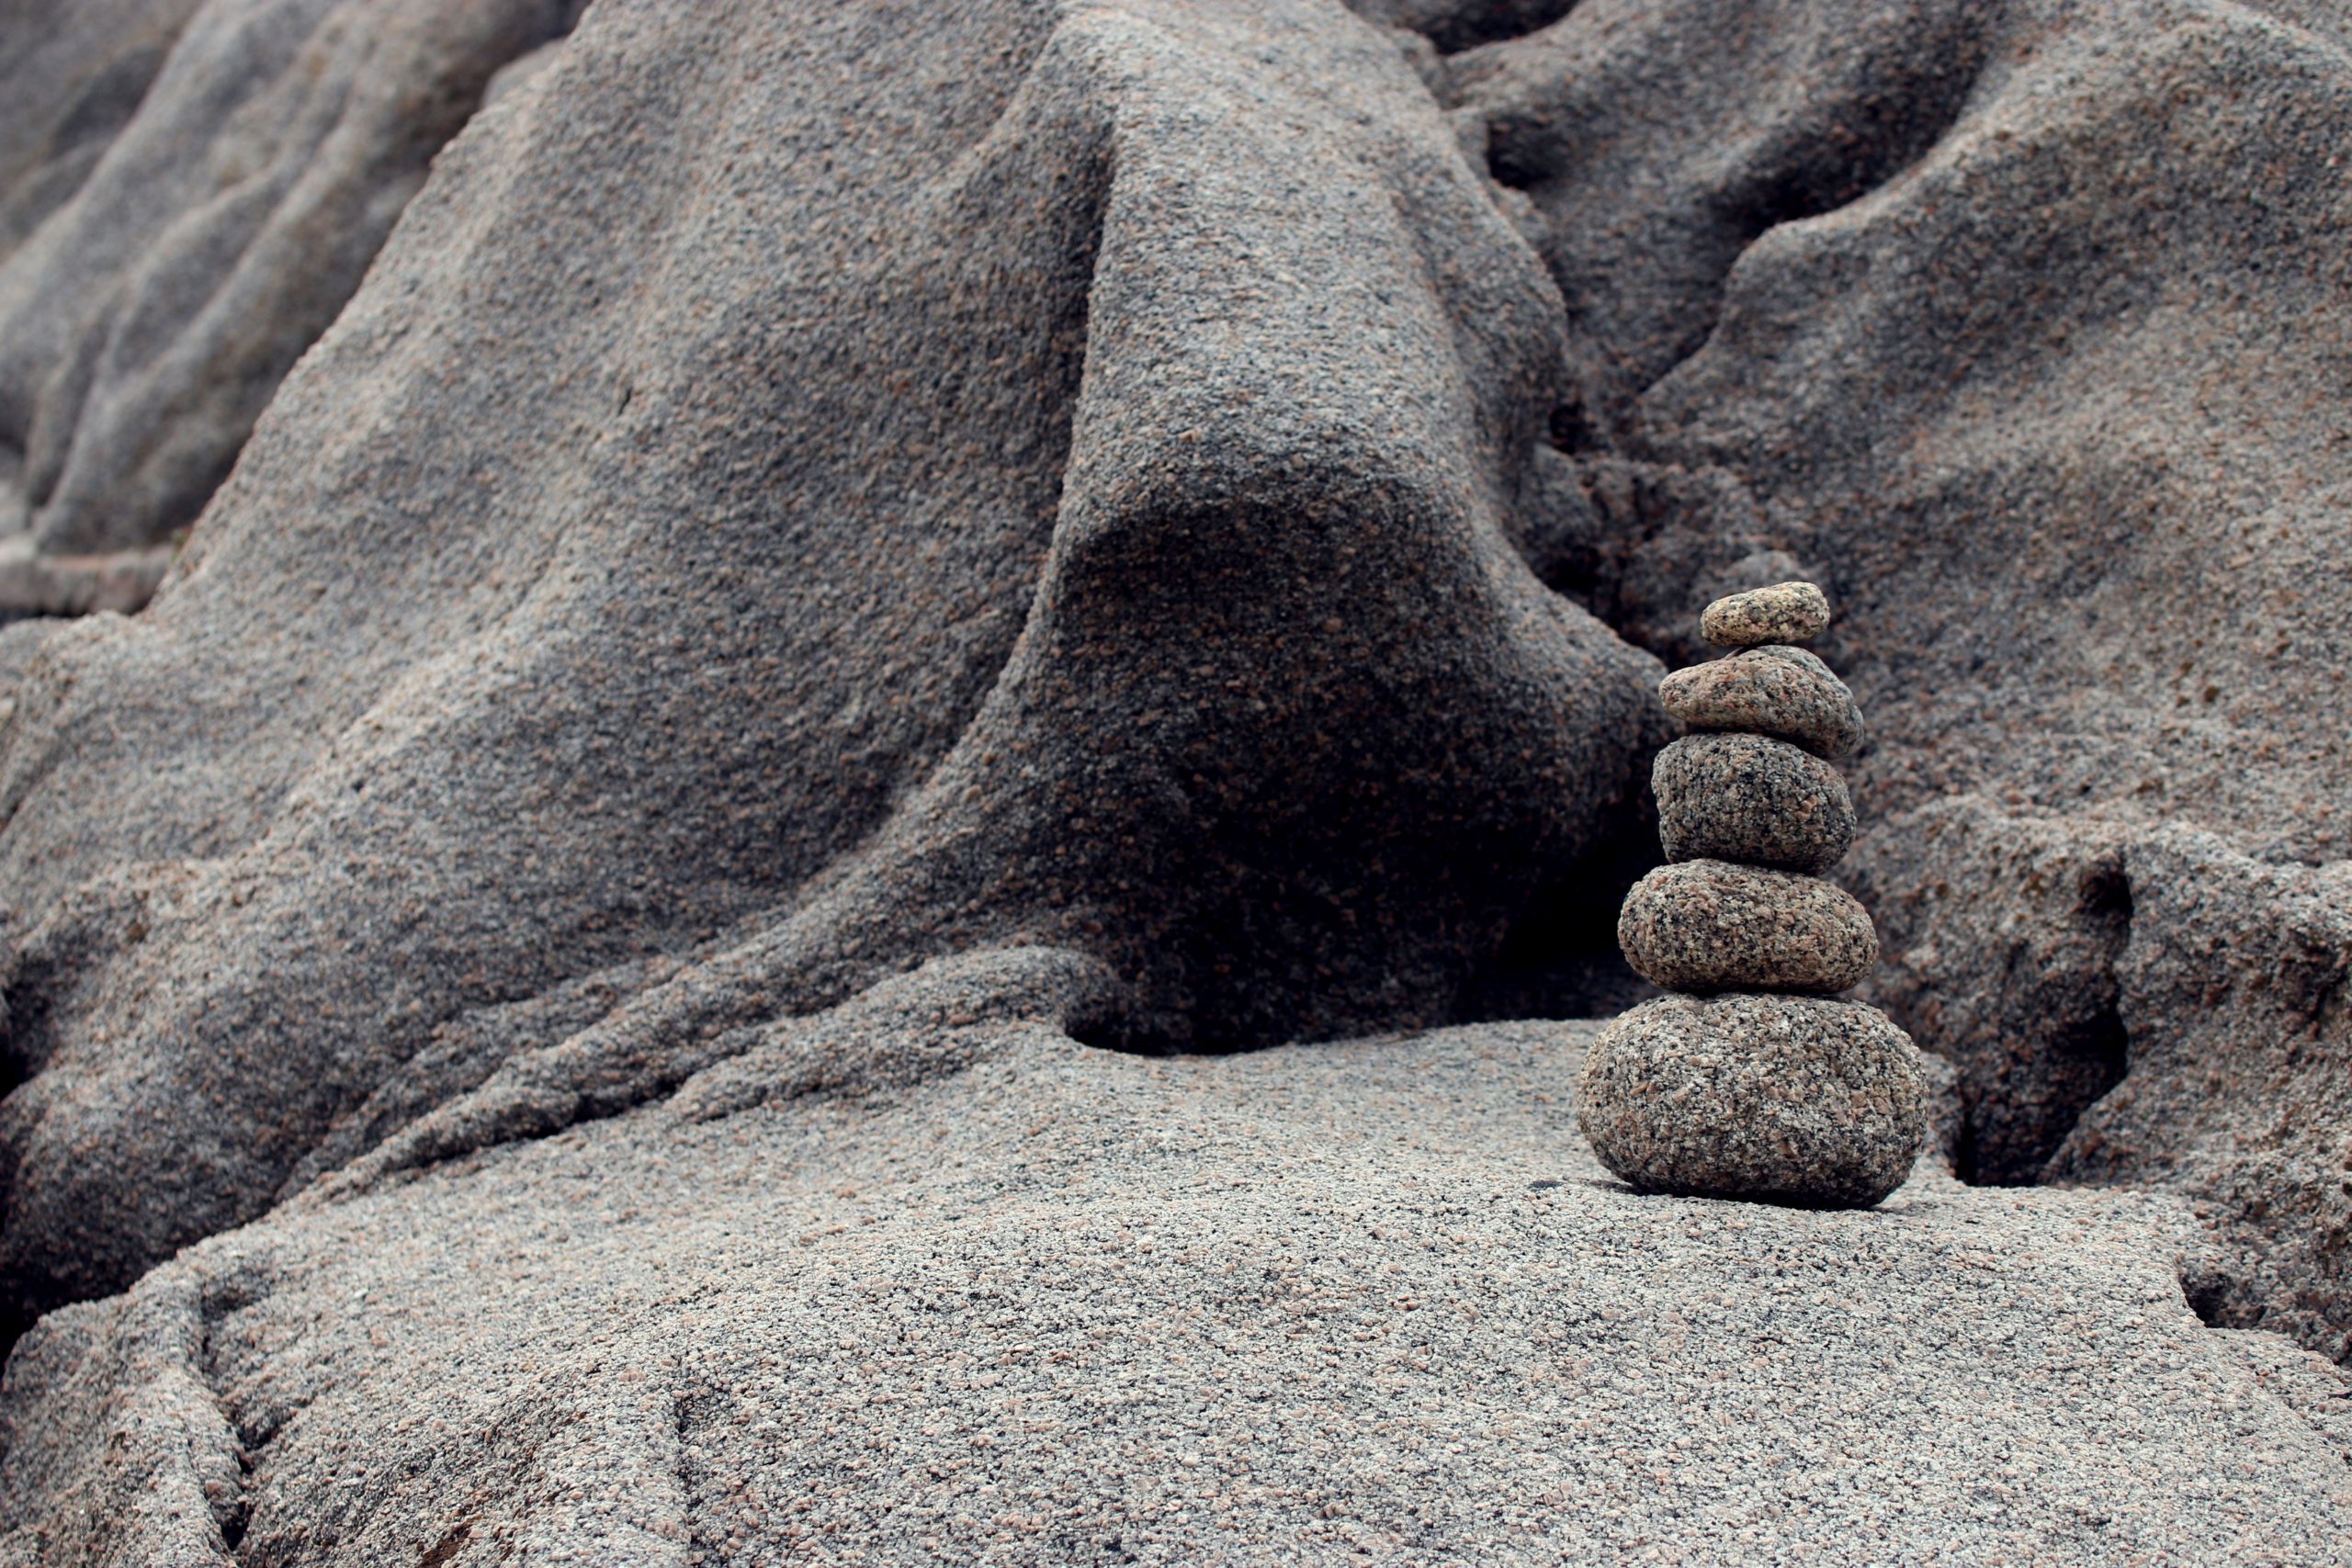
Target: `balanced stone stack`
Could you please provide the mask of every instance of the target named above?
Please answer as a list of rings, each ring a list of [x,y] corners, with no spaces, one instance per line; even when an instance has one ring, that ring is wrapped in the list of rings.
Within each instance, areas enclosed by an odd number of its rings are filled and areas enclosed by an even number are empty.
[[[1767,1201],[1812,1207],[1868,1207],[1906,1178],[1924,1134],[1924,1084],[1911,1040],[1877,1009],[1835,997],[1869,976],[1879,955],[1870,916],[1850,895],[1821,878],[1850,847],[1856,821],[1847,786],[1829,761],[1850,754],[1861,740],[1861,719],[1850,691],[1803,643],[1826,626],[1829,606],[1815,584],[1792,581],[1718,600],[1702,615],[1702,635],[1730,656],[1670,674],[1660,688],[1667,709],[1690,731],[1660,752],[1653,774],[1668,863],[1641,879],[1623,902],[1618,937],[1634,968],[1672,994],[1633,1009],[1604,1030],[1588,1057],[1579,1100],[1579,1124],[1605,1165],[1639,1190]]]

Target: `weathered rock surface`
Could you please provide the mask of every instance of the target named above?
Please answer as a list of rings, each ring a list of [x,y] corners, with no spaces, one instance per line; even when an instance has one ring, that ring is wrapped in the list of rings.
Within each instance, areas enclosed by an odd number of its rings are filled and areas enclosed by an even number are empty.
[[[2118,1012],[2130,1042],[2129,1069],[2120,1085],[2085,1111],[2048,1165],[2052,1179],[2169,1186],[2188,1195],[2210,1227],[2199,1306],[2212,1322],[2279,1329],[2342,1360],[2352,1360],[2352,1128],[2345,1111],[2352,1062],[2352,862],[2318,868],[2265,865],[2236,853],[2212,836],[2171,828],[2131,843],[2124,856],[2133,902],[2130,938],[2117,961]]]
[[[1832,883],[1794,874],[1711,860],[1696,860],[1657,867],[1634,885],[1622,906],[1617,934],[1627,958],[1638,973],[1664,988],[1697,993],[1739,988],[1832,994],[1860,983],[1877,964],[1879,946],[1869,913],[1852,896]]]
[[[2071,1121],[2077,1079],[2021,1114],[2014,1158],[2064,1123],[2045,1175],[2175,1185],[2205,1209],[2199,1307],[2220,1321],[2278,1323],[2340,1354],[2340,1083],[2326,918],[2348,843],[2342,365],[2352,360],[2352,37],[2335,11],[2302,4],[1363,0],[1367,14],[1426,29],[1438,48],[1354,26],[1326,6],[1000,4],[935,9],[603,1],[444,152],[368,283],[288,380],[152,611],[0,633],[30,666],[0,744],[5,1282],[20,1312],[121,1284],[324,1175],[409,1185],[325,1208],[314,1198],[150,1276],[130,1297],[65,1310],[10,1370],[4,1508],[17,1553],[220,1556],[231,1533],[458,1556],[420,1495],[608,1554],[614,1484],[662,1530],[767,1533],[719,1489],[759,1475],[807,1494],[816,1426],[735,1427],[730,1412],[844,1397],[887,1331],[838,1349],[843,1312],[917,1232],[942,1239],[938,1299],[1033,1277],[1034,1238],[1085,1212],[1168,1224],[1168,1193],[1310,1131],[1186,1144],[1161,1085],[1128,1111],[1010,1095],[1003,1123],[967,1105],[852,1156],[838,1124],[772,1144],[636,1109],[716,1060],[786,1081],[854,1081],[820,1051],[796,1066],[778,1021],[855,995],[923,957],[1042,939],[1091,976],[1061,1015],[1089,1040],[1247,1043],[1452,1016],[1530,910],[1606,926],[1586,851],[1638,777],[1654,668],[1524,576],[1680,660],[1697,609],[1737,588],[1811,577],[1841,619],[1824,643],[1873,719],[1853,876],[1936,890],[1901,918],[1917,975],[2017,916],[2063,1007],[1942,997],[1963,1032],[2018,1016],[2030,1059],[2098,1021],[2096,949],[2120,925],[2114,1015],[2132,1077]],[[2343,1471],[2231,1359],[2234,1337],[2180,1328],[2147,1247],[2087,1251],[2074,1226],[2111,1201],[1945,1190],[1936,1242],[1803,1256],[1837,1280],[1932,1280],[1865,1317],[1775,1294],[1786,1248],[1695,1274],[1680,1202],[1488,1233],[1515,1261],[1559,1244],[1608,1352],[1556,1365],[1713,1395],[1757,1359],[1771,1380],[1727,1429],[1653,1410],[1644,1450],[1749,1477],[1766,1551],[2259,1559],[2332,1551]],[[74,6],[111,42],[0,53],[7,221],[60,233],[154,102],[187,108],[192,148],[292,147],[315,118],[199,108],[136,39],[178,36],[193,6]],[[1402,1447],[1363,1469],[1363,1538],[1414,1551],[1463,1498],[1544,1496],[1567,1556],[1702,1527],[1612,1446],[1531,1460],[1442,1378],[1423,1412],[1443,1472],[1411,1492]],[[184,412],[111,380],[218,315],[160,293],[52,363],[126,390],[0,441],[0,489],[21,503],[54,469],[120,500],[100,533],[221,460],[235,377]],[[1068,1208],[908,1208],[903,1236],[837,1189],[910,1170],[972,1127],[991,1156],[1060,1138]],[[971,1460],[915,1504],[961,1532],[1051,1462],[976,1406]],[[2123,906],[1966,868],[2035,862],[2046,822],[2125,832]],[[0,342],[26,365],[129,296],[119,269],[244,213],[131,229],[74,308]],[[1002,1303],[986,1343],[1046,1397],[1102,1384],[1076,1335]],[[1295,1238],[1296,1187],[1182,1208],[1218,1268]],[[1198,1377],[1186,1312],[1230,1276],[1148,1293],[1117,1344],[1173,1381]],[[204,299],[251,303],[256,340],[315,306],[265,245]],[[2010,848],[1912,852],[1910,813],[1972,791]],[[846,1031],[891,1094],[962,1059],[917,1030]],[[1396,1196],[1390,1144],[1344,1184],[1423,1249],[1465,1228]],[[819,1278],[796,1269],[831,1225],[888,1238]],[[1852,1476],[1798,1521],[1772,1463]],[[1677,1325],[1693,1359],[1627,1355],[1626,1323]],[[1409,1122],[1419,1102],[1335,1099],[1352,1130]],[[1902,1486],[1845,1464],[1838,1435],[1907,1461]],[[327,192],[329,244],[390,215]],[[1863,1348],[1822,1422],[1821,1346]],[[1141,1452],[1198,1436],[1173,1406],[1138,1429]],[[1352,1347],[1269,1306],[1251,1332]],[[70,388],[19,378],[7,429]],[[1015,999],[1043,1009],[1066,983],[1023,970]],[[1061,1298],[1124,1296],[1107,1263]]]
[[[2332,867],[2352,852],[2351,627],[2325,586],[2346,571],[2352,491],[2337,368],[2352,355],[2352,254],[2333,238],[2352,217],[2352,27],[2341,9],[2284,0],[2230,6],[1933,0],[1826,8],[1781,0],[1728,9],[1699,0],[1587,0],[1549,28],[1447,58],[1446,87],[1499,175],[1527,198],[1524,222],[1568,300],[1577,396],[1555,413],[1563,451],[1523,527],[1548,580],[1677,662],[1699,608],[1726,590],[1804,575],[1827,587],[1839,617],[1819,646],[1871,713],[1871,745],[1849,779],[1867,827],[1843,873],[1860,886],[1933,888],[1901,943],[1952,977],[1931,999],[1959,1035],[1891,1001],[1925,1048],[1971,1056],[1970,1034],[2018,1021],[2007,1051],[2066,1069],[2003,1069],[2022,1092],[2015,1131],[1983,1169],[2022,1172],[2083,1090],[2132,1053],[2128,1023],[2103,1024],[2087,950],[2114,941],[2119,911],[2066,912],[2098,847],[2056,851],[2049,820],[2208,830],[2253,861]],[[2263,1077],[2217,1065],[2270,1060],[2270,1039],[2214,1035],[2218,1097],[2198,1114],[2224,1141],[2263,1142],[2278,1119]],[[2010,845],[1944,837],[1948,862],[1919,853],[1909,812],[1959,794],[1983,797]],[[1979,874],[2059,855],[2067,884],[2033,890]],[[2281,1179],[2312,1194],[2331,1168],[2314,1158]],[[2022,952],[2014,985],[1974,953]],[[2236,987],[2228,954],[2212,952],[2212,986]],[[2039,987],[2058,1005],[2036,1021],[2027,995]],[[2113,1165],[2094,1179],[2165,1179]],[[2273,1297],[2283,1312],[2318,1276]]]
[[[1733,733],[1682,737],[1660,751],[1653,767],[1652,786],[1658,805],[1660,840],[1668,862],[1715,858],[1818,875],[1837,865],[1851,844],[1857,820],[1849,795],[1838,771],[1799,748],[1760,736]]]
[[[2199,1307],[2218,1323],[2278,1327],[2339,1359],[2352,1359],[2352,1284],[2345,1269],[2352,1223],[2352,1134],[2341,1107],[2352,1051],[2340,1007],[2346,976],[2352,973],[2352,862],[2312,867],[2258,863],[2211,835],[2104,818],[2007,816],[1984,799],[1962,798],[1917,811],[1861,882],[1884,931],[1888,957],[1871,991],[1920,1037],[1950,1041],[1965,1106],[1960,1163],[1974,1180],[2148,1183],[2182,1191],[2208,1227],[2196,1269]]]
[[[2352,1470],[2329,1423],[2344,1376],[2269,1336],[2212,1333],[2189,1314],[2173,1272],[2172,1206],[2131,1193],[1973,1191],[1929,1168],[1874,1212],[1819,1213],[1625,1193],[1577,1137],[1564,1096],[1590,1025],[1489,1026],[1231,1058],[1152,1060],[1082,1049],[1038,1016],[1085,966],[1034,953],[899,977],[862,1003],[772,1032],[730,1083],[330,1201],[319,1194],[185,1254],[124,1296],[53,1314],[20,1348],[0,1404],[0,1560],[193,1562],[285,1561],[327,1565],[487,1559],[787,1562],[796,1554],[930,1562],[1608,1562],[1656,1551],[1693,1561],[2342,1562]]]
[[[1963,1114],[1958,1168],[1972,1182],[2035,1182],[2082,1113],[2124,1077],[2129,1040],[2120,1015],[2116,963],[2132,931],[2133,899],[2123,863],[2128,832],[2119,824],[2082,819],[2024,820],[2007,815],[1981,798],[1964,796],[1924,806],[1891,826],[1853,879],[1882,935],[1884,963],[1870,983],[1870,997],[1955,1064]]]
[[[658,1094],[767,1021],[832,1002],[926,955],[1046,938],[1097,953],[1128,988],[1088,1021],[1090,1039],[1235,1045],[1445,1019],[1521,911],[1577,872],[1645,769],[1656,663],[1536,581],[1504,527],[1559,389],[1560,299],[1395,39],[1326,5],[1090,6],[1005,0],[925,17],[878,6],[682,7],[611,0],[444,151],[360,293],[285,384],[151,609],[58,632],[36,656],[0,761],[0,883],[11,909],[0,1280],[21,1312],[106,1291],[387,1136],[417,1159],[554,1129]]]
[[[466,121],[498,67],[559,35],[581,7],[567,0],[28,0],[0,11],[0,533],[28,532],[44,555],[77,556],[156,545],[190,523],[220,483],[281,378],[347,300],[441,145]]]
[[[1763,647],[1673,671],[1660,684],[1659,694],[1668,713],[1692,729],[1753,732],[1785,739],[1828,759],[1845,757],[1860,747],[1863,730],[1860,712],[1852,693],[1818,658],[1798,648]]]
[[[204,0],[19,0],[0,16],[0,102],[7,107],[0,118],[0,257],[4,257],[80,188],[122,127],[133,118],[181,31]]]
[[[1811,640],[1826,629],[1831,616],[1826,598],[1817,585],[1808,581],[1792,581],[1727,595],[1710,603],[1700,616],[1701,636],[1713,646],[1736,649],[1771,644],[1801,644]]]
[[[1881,1201],[1908,1177],[1927,1133],[1925,1082],[1914,1043],[1881,1012],[1866,1004],[1816,998],[1734,994],[1711,998],[1671,996],[1643,1003],[1601,1029],[1584,1064],[1577,1100],[1579,1127],[1604,1165],[1639,1190],[1752,1200],[1803,1206],[1865,1208]]]

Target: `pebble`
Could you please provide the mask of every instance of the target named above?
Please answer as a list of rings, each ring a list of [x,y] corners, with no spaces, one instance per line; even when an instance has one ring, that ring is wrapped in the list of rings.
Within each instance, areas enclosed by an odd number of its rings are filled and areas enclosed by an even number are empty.
[[[1635,883],[1621,908],[1618,941],[1635,971],[1663,988],[1701,994],[1736,989],[1829,993],[1844,990],[1867,977],[1878,961],[1879,946],[1869,914],[1856,899],[1831,883],[1785,872],[1705,859],[1658,867]]]
[[[1685,737],[1664,748],[1654,762],[1652,782],[1659,810],[1661,840],[1668,862],[1716,859],[1811,874],[1824,873],[1840,862],[1852,842],[1857,818],[1842,776],[1826,762],[1792,744],[1748,733],[1715,733]]]
[[[1709,644],[1727,648],[1747,648],[1769,644],[1792,644],[1809,641],[1826,628],[1831,615],[1823,591],[1810,581],[1785,581],[1774,585],[1728,595],[1709,604],[1701,615],[1701,635]]]
[[[1818,755],[1833,759],[1850,754],[1859,747],[1863,734],[1860,712],[1850,691],[1817,657],[1801,649],[1776,645],[1754,649],[1672,672],[1660,683],[1660,695],[1668,713],[1696,731],[1751,731],[1787,739]]]
[[[1918,1053],[1907,1035],[1873,1007],[1850,1001],[1778,995],[1732,994],[1710,999],[1670,996],[1642,1004],[1607,1025],[1588,1055],[1578,1098],[1579,1126],[1605,1165],[1639,1191],[1747,1199],[1807,1207],[1860,1208],[1875,1204],[1905,1180],[1926,1134],[1925,1081]]]

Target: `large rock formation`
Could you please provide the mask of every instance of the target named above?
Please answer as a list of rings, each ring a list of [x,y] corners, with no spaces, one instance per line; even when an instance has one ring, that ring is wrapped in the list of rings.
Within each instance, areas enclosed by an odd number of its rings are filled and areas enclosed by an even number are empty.
[[[582,5],[567,0],[30,0],[0,12],[0,615],[81,611],[79,558],[155,546],[192,522],[227,471],[281,378],[348,299],[439,148],[481,102],[497,70],[559,37]]]
[[[911,28],[881,9],[609,6],[450,147],[363,291],[287,385],[151,611],[60,633],[37,660],[0,765],[0,872],[13,904],[9,1057],[24,1081],[0,1115],[8,1202],[0,1272],[23,1312],[104,1291],[400,1130],[440,1147],[521,1134],[657,1092],[766,1019],[833,1001],[922,956],[1008,940],[1061,942],[1110,962],[1126,988],[1089,1027],[1103,1040],[1237,1044],[1442,1019],[1521,908],[1565,881],[1642,772],[1655,663],[1538,581],[1508,543],[1560,383],[1560,300],[1394,40],[1322,6],[1159,15],[1007,2]]]
[[[914,1084],[959,1070],[958,1033],[996,1008],[1101,1043],[1241,1045],[1438,1021],[1564,987],[1579,943],[1606,947],[1651,748],[1648,690],[1714,595],[1794,575],[1823,581],[1841,615],[1825,650],[1871,714],[1850,870],[1887,924],[1883,1004],[1958,1066],[1964,1145],[1987,1176],[2180,1188],[2208,1222],[2187,1270],[2200,1310],[2344,1353],[2341,923],[2351,630],[2327,584],[2345,566],[2352,38],[2324,7],[2160,1],[1372,1],[999,0],[954,7],[599,0],[556,57],[490,91],[492,71],[567,25],[560,5],[107,3],[110,42],[1,53],[0,298],[0,481],[51,555],[157,539],[203,499],[262,401],[269,407],[144,614],[75,621],[32,652],[0,747],[7,1099],[0,1108],[0,1284],[19,1318],[124,1288],[179,1247],[309,1196],[300,1207],[115,1301],[58,1314],[11,1371],[10,1529],[68,1517],[179,1521],[207,1551],[246,1528],[234,1458],[326,1400],[285,1485],[285,1540],[333,1528],[335,1401],[365,1402],[273,1335],[370,1286],[407,1172],[514,1140],[513,1190],[448,1181],[434,1236],[535,1205],[566,1190],[557,1129],[615,1115],[650,1149],[582,1179],[650,1180],[682,1082]],[[246,1236],[315,1292],[251,1320],[253,1364],[197,1326],[237,1311]],[[265,1418],[207,1449],[170,1424],[233,1374]],[[903,972],[1004,947],[1029,953],[976,1002]],[[194,1459],[192,1476],[104,1457],[116,1418]],[[697,1183],[754,1179],[760,1148],[695,1142]],[[872,992],[858,1027],[794,1032]]]
[[[1714,593],[1802,572],[1827,585],[1839,616],[1823,649],[1871,715],[1872,742],[1854,769],[1862,831],[1848,870],[1888,927],[1886,1002],[1923,1045],[1959,1059],[1971,1168],[1987,1178],[2163,1181],[2195,1194],[2222,1225],[2228,1321],[2312,1327],[2312,1299],[2343,1300],[2329,1235],[2345,1200],[2341,1111],[2305,1130],[2286,1116],[2270,1021],[2232,1007],[2169,1025],[2117,1000],[2120,953],[2190,950],[2213,997],[2263,992],[2273,960],[2175,921],[2258,925],[2262,900],[2141,886],[2172,826],[2193,825],[2287,880],[2341,875],[2352,795],[2352,630],[2326,583],[2352,553],[2339,367],[2352,349],[2352,256],[2335,239],[2352,207],[2352,28],[2332,6],[1942,0],[1844,6],[1588,0],[1550,28],[1448,57],[1439,87],[1498,178],[1523,193],[1522,223],[1563,287],[1576,395],[1555,412],[1550,525],[1527,542],[1546,578],[1668,659],[1692,656],[1692,615]],[[2199,1131],[2048,1167],[2081,1111],[2126,1076]],[[2343,1084],[2352,1052],[2325,1026],[2303,1032],[2295,1073]],[[2310,1246],[2268,1221],[2234,1222],[2270,1206],[2323,1219]],[[2352,960],[2343,938],[2302,921],[2319,972]],[[2246,1172],[2258,1165],[2272,1196],[2248,1207]],[[2344,1354],[2340,1328],[2312,1340]]]

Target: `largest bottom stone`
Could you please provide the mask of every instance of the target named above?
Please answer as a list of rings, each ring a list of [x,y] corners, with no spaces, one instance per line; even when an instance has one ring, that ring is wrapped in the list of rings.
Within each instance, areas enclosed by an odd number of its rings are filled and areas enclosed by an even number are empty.
[[[1925,1132],[1925,1091],[1918,1054],[1908,1036],[1876,1009],[1856,1002],[1790,995],[1736,993],[1704,998],[1671,995],[1632,1009],[1600,1032],[1587,1058],[1577,1105],[1580,1126],[1605,1166],[1641,1191],[1758,1200],[1809,1207],[1868,1207],[1895,1190],[1909,1173]]]

